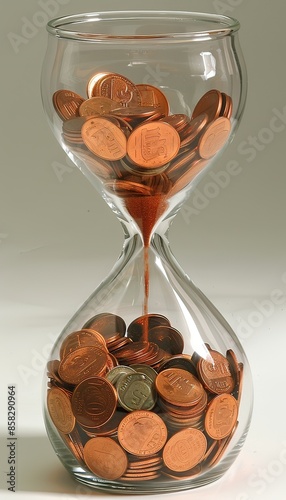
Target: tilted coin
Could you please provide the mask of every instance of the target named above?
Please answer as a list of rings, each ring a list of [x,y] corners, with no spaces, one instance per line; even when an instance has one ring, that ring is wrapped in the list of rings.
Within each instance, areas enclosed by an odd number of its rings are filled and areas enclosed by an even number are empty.
[[[76,331],[69,334],[64,340],[61,345],[60,352],[60,358],[62,359],[66,356],[71,352],[79,348],[89,346],[93,346],[98,347],[101,349],[106,350],[106,343],[102,335],[95,331],[91,329],[81,329],[83,330]]]
[[[192,118],[193,119],[203,114],[207,114],[209,123],[217,119],[220,115],[221,110],[223,101],[221,92],[215,89],[212,89],[201,97],[194,110],[193,109]]]
[[[132,364],[134,365],[130,365],[130,367],[139,373],[143,373],[146,375],[154,382],[157,376],[157,372],[150,366],[143,364]]]
[[[167,428],[160,416],[150,411],[138,410],[128,414],[120,423],[118,429],[118,440],[122,447],[128,452],[139,457],[144,456],[151,456],[161,450],[165,444],[167,439]]]
[[[140,93],[141,99],[141,106],[150,106],[155,109],[160,111],[162,113],[167,116],[169,113],[169,104],[167,99],[162,91],[158,88],[154,86],[147,84],[137,84],[136,86]]]
[[[136,371],[130,367],[122,365],[118,365],[108,372],[105,377],[108,381],[109,380],[115,387],[120,378],[128,374],[132,373],[136,373]]]
[[[133,130],[127,141],[127,153],[130,159],[136,164],[147,169],[150,168],[160,167],[165,165],[177,155],[180,147],[180,137],[177,131],[170,125],[164,122],[158,121],[140,125]]]
[[[126,327],[125,322],[122,317],[115,314],[106,312],[107,313],[101,313],[96,315],[91,318],[84,324],[83,328],[93,329],[100,333],[104,338],[107,341],[116,336],[123,337],[125,333]]]
[[[74,415],[79,423],[90,428],[94,428],[99,427],[107,423],[111,418],[115,412],[117,403],[117,394],[115,389],[111,383],[104,378],[97,376],[86,379],[86,380],[77,385],[73,393],[71,402]]]
[[[65,392],[65,391],[56,387],[52,387],[48,392],[47,397],[47,405],[50,416],[54,424],[58,430],[64,434],[68,434],[71,433],[75,426],[75,418],[72,409],[70,399]]]
[[[228,394],[222,394],[215,397],[210,403],[206,413],[205,420],[205,428],[207,433],[211,438],[216,439],[222,439],[228,436],[232,431],[235,426],[237,421],[238,411],[238,407],[236,399],[232,395]]]
[[[141,410],[150,410],[156,405],[156,393],[153,382],[146,374],[136,372],[127,374],[119,379],[117,386],[119,405],[128,411]]]
[[[118,103],[106,97],[93,97],[86,100],[80,105],[79,110],[79,116],[87,116],[104,115],[112,112],[118,107]]]
[[[199,377],[205,387],[212,393],[218,394],[227,393],[231,393],[235,386],[235,382],[231,372],[229,362],[226,357],[217,351],[211,350],[209,351],[211,358],[205,359],[201,358],[198,363],[197,368]]]
[[[171,326],[169,320],[165,316],[158,314],[147,314],[137,318],[131,322],[127,329],[127,336],[131,338],[134,342],[142,340],[143,332],[145,331],[149,332],[151,328],[162,325]],[[148,333],[147,336],[148,339]]]
[[[105,349],[94,346],[85,346],[77,349],[71,352],[61,360],[58,372],[62,380],[70,384],[74,384],[75,385],[87,378],[95,375],[99,375],[103,373],[107,362],[107,354]]]
[[[60,118],[64,121],[74,117],[78,116],[78,111],[80,106],[84,100],[81,96],[69,90],[62,89],[57,91],[53,94],[53,101],[54,107],[56,111]]]
[[[120,128],[113,124],[109,119],[101,117],[94,117],[96,118],[91,118],[84,123],[82,127],[82,137],[85,144],[90,151],[101,158],[108,160],[117,160],[124,157],[126,154],[126,139],[125,135]]]
[[[200,156],[204,159],[209,159],[213,157],[224,146],[228,139],[231,131],[231,123],[229,119],[225,117],[220,117],[213,122],[208,125],[204,131],[199,141],[198,148]]]
[[[179,406],[191,406],[196,404],[200,401],[204,394],[204,389],[198,379],[188,371],[177,368],[168,368],[159,373],[155,381],[156,388],[160,396],[166,401]]]
[[[126,453],[116,441],[108,437],[97,437],[89,440],[84,447],[84,457],[86,464],[91,471],[99,477],[106,479],[113,480],[120,478],[125,472],[128,465],[128,461]]]
[[[191,469],[201,462],[206,452],[207,446],[207,441],[205,436],[200,430],[189,428],[180,431],[173,435],[167,442],[163,450],[163,459],[164,463],[171,471],[180,472],[187,471]]]
[[[180,332],[172,327],[166,326],[157,326],[152,328],[149,332],[148,336],[150,341],[155,343],[162,349],[169,353],[174,355],[182,353],[184,348],[184,341],[182,336]]]
[[[141,105],[141,94],[134,83],[124,76],[116,73],[109,73],[100,73],[93,76],[88,82],[87,91],[89,97],[100,96],[109,98],[119,103],[123,106]]]

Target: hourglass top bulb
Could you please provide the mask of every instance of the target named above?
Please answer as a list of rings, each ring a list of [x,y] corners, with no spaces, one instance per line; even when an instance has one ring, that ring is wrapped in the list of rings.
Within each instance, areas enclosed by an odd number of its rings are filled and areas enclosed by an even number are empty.
[[[210,90],[201,97],[190,116],[180,113],[170,114],[170,106],[163,92],[155,86],[144,84],[135,84],[122,75],[114,73],[95,73],[87,83],[87,95],[86,99],[71,91],[62,89],[55,92],[53,96],[53,102],[56,112],[63,121],[62,132],[63,140],[76,155],[84,160],[91,171],[103,180],[105,189],[130,202],[125,206],[130,214],[143,230],[144,242],[148,242],[153,225],[165,209],[165,201],[186,187],[226,143],[231,131],[232,101],[230,96],[215,89]],[[149,220],[147,224],[142,203],[130,201],[131,196],[143,198],[143,203],[147,203],[147,197],[153,197],[152,204],[146,208]]]

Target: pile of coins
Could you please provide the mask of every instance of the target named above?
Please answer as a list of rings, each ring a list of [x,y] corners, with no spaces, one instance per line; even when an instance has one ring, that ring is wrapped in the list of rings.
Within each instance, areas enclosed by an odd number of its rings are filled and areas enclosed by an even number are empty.
[[[124,76],[114,73],[101,72],[92,76],[87,83],[87,99],[71,91],[63,89],[56,91],[53,96],[53,106],[63,122],[62,131],[62,139],[75,156],[84,162],[91,172],[100,178],[107,190],[122,198],[155,196],[168,197],[172,196],[187,186],[225,144],[231,132],[231,119],[233,106],[231,97],[215,88],[203,95],[193,110],[191,116],[183,113],[170,113],[170,105],[163,92],[157,87],[147,84],[135,84]]]
[[[195,352],[191,355],[184,353],[184,343],[182,334],[171,326],[167,317],[157,314],[149,314],[136,318],[127,328],[124,319],[112,313],[103,313],[95,316],[85,323],[81,330],[70,333],[62,342],[59,349],[59,359],[49,360],[47,367],[48,382],[47,405],[50,418],[64,442],[82,467],[87,468],[100,478],[107,480],[133,481],[168,480],[186,480],[207,470],[219,462],[230,442],[236,429],[242,388],[243,364],[239,363],[233,350],[229,349],[225,355],[213,349],[207,344],[202,344],[203,356]]]

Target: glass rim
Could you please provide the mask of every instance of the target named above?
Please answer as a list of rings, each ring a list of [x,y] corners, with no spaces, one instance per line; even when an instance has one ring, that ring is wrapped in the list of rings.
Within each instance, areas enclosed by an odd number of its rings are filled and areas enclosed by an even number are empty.
[[[134,40],[138,41],[143,40],[178,41],[199,41],[220,38],[232,34],[240,29],[240,24],[237,19],[227,16],[217,14],[183,11],[162,11],[142,10],[134,11],[114,11],[92,12],[76,14],[58,17],[51,20],[47,23],[46,28],[49,33],[59,38],[64,38],[85,41],[123,41]],[[99,22],[108,22],[130,21],[128,22],[143,20],[147,20],[176,21],[175,20],[186,23],[192,21],[196,23],[202,22],[210,25],[210,28],[186,30],[187,31],[176,31],[172,33],[166,32],[163,33],[155,30],[150,34],[122,34],[102,33],[93,29],[86,32],[79,29],[71,29],[74,24],[80,25]]]

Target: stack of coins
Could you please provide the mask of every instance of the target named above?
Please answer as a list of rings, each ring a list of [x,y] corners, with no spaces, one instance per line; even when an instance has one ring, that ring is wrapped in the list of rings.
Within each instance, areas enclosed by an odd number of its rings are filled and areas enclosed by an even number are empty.
[[[238,416],[242,387],[243,366],[231,348],[224,354],[213,349],[207,344],[202,345],[206,353],[203,358],[196,353],[183,353],[183,335],[172,327],[168,319],[160,314],[149,314],[135,319],[127,326],[120,316],[110,313],[101,313],[87,321],[81,330],[70,333],[62,342],[59,348],[59,359],[49,360],[47,367],[48,384],[47,407],[51,420],[65,443],[81,466],[90,470],[98,477],[108,480],[135,481],[183,480],[187,480],[217,464],[227,450],[238,424]],[[147,340],[141,340],[146,327],[148,334]]]
[[[183,113],[170,113],[170,104],[161,89],[148,84],[135,84],[124,76],[116,73],[101,72],[92,76],[87,83],[87,99],[66,89],[58,90],[53,95],[54,108],[62,121],[62,139],[75,156],[85,163],[88,169],[102,181],[105,189],[126,201],[126,208],[135,220],[139,221],[142,214],[142,205],[138,206],[129,198],[141,199],[153,197],[154,223],[166,208],[165,201],[186,187],[194,179],[225,144],[230,134],[233,105],[231,97],[217,89],[213,89],[204,94],[194,108],[190,116]]]

